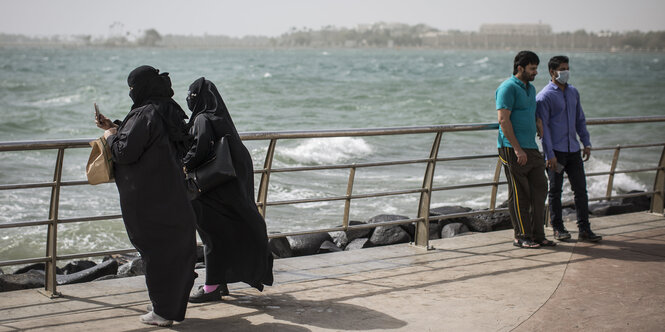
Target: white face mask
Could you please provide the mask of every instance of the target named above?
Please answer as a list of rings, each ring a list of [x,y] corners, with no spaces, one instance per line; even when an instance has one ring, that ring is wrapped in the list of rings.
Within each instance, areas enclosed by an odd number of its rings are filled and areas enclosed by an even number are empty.
[[[569,74],[570,74],[569,70],[566,70],[562,71],[557,71],[557,74],[556,81],[561,84],[566,84],[569,78]]]

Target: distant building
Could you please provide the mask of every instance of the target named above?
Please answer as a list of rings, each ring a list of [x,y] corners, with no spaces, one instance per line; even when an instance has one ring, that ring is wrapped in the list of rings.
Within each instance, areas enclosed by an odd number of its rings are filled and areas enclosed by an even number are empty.
[[[360,32],[375,31],[380,31],[387,30],[394,31],[407,30],[411,27],[408,24],[391,22],[377,22],[372,24],[361,24],[357,25],[356,30]]]
[[[516,35],[537,36],[548,35],[552,33],[551,25],[547,24],[537,24],[482,24],[479,30],[480,34],[495,35]]]

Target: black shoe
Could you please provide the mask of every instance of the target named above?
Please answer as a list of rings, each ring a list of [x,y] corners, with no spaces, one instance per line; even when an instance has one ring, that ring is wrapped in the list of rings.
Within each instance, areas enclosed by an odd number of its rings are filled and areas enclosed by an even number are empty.
[[[556,243],[553,241],[546,239],[541,240],[543,241],[539,241],[535,242],[537,243],[542,247],[552,247],[556,246]]]
[[[200,287],[189,296],[189,302],[194,303],[199,303],[217,301],[221,301],[222,298],[221,293],[221,287],[219,287],[215,290],[206,294],[202,286],[198,286]]]
[[[602,236],[597,235],[590,230],[591,229],[588,229],[584,230],[580,230],[578,235],[578,239],[581,241],[597,242],[601,240],[602,240]]]
[[[218,289],[220,289],[220,292],[221,296],[228,296],[229,294],[229,290],[227,284],[223,284],[219,286]]]
[[[513,243],[514,246],[522,248],[533,249],[540,248],[540,244],[537,243],[529,239],[515,239]]]
[[[571,239],[571,234],[564,228],[566,227],[562,227],[561,229],[554,228],[553,232],[553,236],[556,240],[563,241],[570,239]]]

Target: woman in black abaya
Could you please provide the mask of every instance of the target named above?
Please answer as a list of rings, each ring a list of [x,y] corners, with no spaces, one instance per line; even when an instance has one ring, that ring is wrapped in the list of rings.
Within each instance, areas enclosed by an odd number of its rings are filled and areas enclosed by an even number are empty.
[[[268,246],[265,221],[258,211],[254,198],[254,186],[253,163],[250,154],[242,142],[221,96],[213,83],[202,77],[190,85],[187,98],[188,107],[192,112],[189,122],[191,134],[194,138],[193,144],[183,160],[186,170],[193,170],[211,157],[213,143],[228,134],[232,160],[238,178],[230,181],[202,194],[191,202],[197,217],[197,228],[204,245],[206,272],[205,284],[191,294],[189,302],[202,302],[220,300],[221,296],[228,293],[227,283],[242,281],[261,291],[264,285],[272,285],[273,280],[272,269],[273,258]]]
[[[149,66],[141,66],[132,71],[127,79],[133,103],[131,110],[118,126],[102,115],[97,118],[97,126],[106,130],[104,134],[111,149],[114,165],[115,181],[119,192],[122,215],[129,238],[142,257],[144,263],[146,284],[153,309],[148,314],[141,316],[141,322],[152,325],[169,326],[174,321],[184,320],[188,296],[193,284],[195,276],[193,271],[196,259],[195,216],[187,195],[181,161],[191,141],[185,122],[186,115],[179,105],[172,99],[173,91],[168,73],[159,74],[158,70]]]

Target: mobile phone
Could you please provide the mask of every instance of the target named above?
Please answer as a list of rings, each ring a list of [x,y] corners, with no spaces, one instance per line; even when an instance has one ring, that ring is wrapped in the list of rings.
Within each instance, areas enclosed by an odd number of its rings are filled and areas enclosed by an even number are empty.
[[[95,103],[94,102],[95,115],[95,119],[99,122],[101,121],[100,117],[100,113],[98,105]]]
[[[557,161],[556,170],[555,168],[556,173],[560,173],[564,171],[565,166],[558,162]]]

